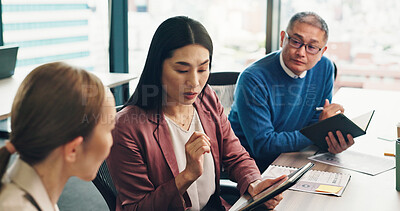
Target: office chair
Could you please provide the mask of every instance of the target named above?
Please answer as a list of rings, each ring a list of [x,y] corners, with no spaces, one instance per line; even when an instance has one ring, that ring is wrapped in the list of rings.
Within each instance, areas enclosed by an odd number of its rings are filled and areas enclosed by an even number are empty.
[[[92,181],[93,183],[99,191],[105,200],[108,206],[110,211],[115,210],[116,204],[116,202],[117,192],[112,180],[111,176],[109,173],[108,167],[106,161],[104,161],[100,167],[95,179]]]
[[[224,112],[227,116],[231,110],[231,106],[233,102],[233,96],[236,85],[236,82],[240,73],[238,72],[212,72],[208,81],[208,83],[216,93],[217,94],[220,101],[224,108]]]
[[[116,108],[116,112],[118,112],[122,109],[124,105],[122,104],[123,105],[118,105],[114,108]]]
[[[110,210],[115,210],[116,204],[116,202],[117,192],[110,174],[109,171],[106,161],[103,161],[103,162],[100,167],[95,179],[92,181],[93,183],[101,194],[106,202]],[[117,112],[121,110],[123,106],[124,105],[119,105],[115,107]]]
[[[240,73],[238,72],[212,72],[209,78],[208,83],[216,93],[220,101],[224,108],[224,112],[227,116],[231,110],[231,106],[233,102],[233,96],[236,85],[236,82]],[[240,193],[236,186],[236,183],[230,180],[229,179],[227,172],[222,169],[221,171],[220,184],[221,190],[220,188],[221,197],[230,204],[233,205],[240,197]]]

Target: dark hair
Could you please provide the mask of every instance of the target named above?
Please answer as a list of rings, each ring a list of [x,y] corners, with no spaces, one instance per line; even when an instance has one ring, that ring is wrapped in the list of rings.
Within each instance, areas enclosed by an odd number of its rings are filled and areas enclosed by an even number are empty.
[[[212,41],[208,33],[204,27],[200,22],[184,16],[177,16],[165,20],[157,29],[152,39],[145,64],[144,68],[137,86],[136,90],[125,105],[135,105],[145,110],[156,110],[160,113],[163,101],[162,82],[161,83],[163,61],[173,56],[174,50],[192,44],[198,44],[208,49],[210,57],[209,62],[210,69],[212,60],[213,46]]]
[[[55,62],[42,65],[36,68],[24,79],[19,88],[13,102],[11,114],[11,127],[10,142],[13,144],[21,159],[31,165],[38,163],[45,159],[54,149],[71,141],[78,136],[83,136],[85,141],[91,134],[98,122],[95,120],[100,116],[105,94],[105,89],[99,78],[92,74],[82,69],[60,62]],[[4,146],[0,150],[0,178],[4,175],[10,156],[10,154]]]
[[[287,27],[286,31],[288,31],[292,30],[295,23],[297,22],[309,24],[320,29],[325,32],[324,41],[326,42],[328,39],[329,35],[329,31],[328,26],[324,20],[317,14],[313,12],[299,12],[292,16]]]

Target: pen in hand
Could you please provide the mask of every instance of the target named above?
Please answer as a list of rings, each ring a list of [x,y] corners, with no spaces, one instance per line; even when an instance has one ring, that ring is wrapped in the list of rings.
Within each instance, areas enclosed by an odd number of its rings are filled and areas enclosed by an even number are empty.
[[[324,109],[324,107],[317,107],[316,106],[315,111],[323,111]],[[336,114],[341,113],[341,112],[339,109],[336,113]]]

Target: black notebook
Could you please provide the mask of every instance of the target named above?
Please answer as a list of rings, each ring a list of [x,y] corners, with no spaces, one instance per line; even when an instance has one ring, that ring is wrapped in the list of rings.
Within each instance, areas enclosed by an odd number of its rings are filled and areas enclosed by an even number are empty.
[[[256,208],[284,191],[293,186],[307,171],[311,169],[314,165],[314,164],[310,162],[305,165],[297,170],[289,174],[286,178],[279,181],[253,197],[249,198],[247,201],[242,204],[238,210],[243,211],[251,210]]]
[[[333,132],[333,133],[337,139],[335,134],[337,130],[341,131],[341,132],[346,139],[347,134],[351,134],[354,138],[365,134],[374,113],[374,110],[366,113],[351,120],[347,118],[344,114],[341,113],[306,127],[300,130],[300,132],[312,141],[323,150],[327,150],[328,148],[325,138],[328,134],[328,132]]]

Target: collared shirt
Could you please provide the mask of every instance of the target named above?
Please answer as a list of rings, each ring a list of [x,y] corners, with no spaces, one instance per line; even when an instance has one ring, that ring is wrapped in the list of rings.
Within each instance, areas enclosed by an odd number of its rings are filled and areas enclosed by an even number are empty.
[[[281,51],[280,56],[280,63],[283,69],[287,74],[288,75],[292,78],[296,79],[300,78],[304,78],[306,76],[307,72],[307,71],[302,72],[299,76],[293,73],[284,63],[282,53]]]
[[[18,157],[14,163],[3,178],[3,186],[0,191],[0,210],[41,210],[46,211],[48,210],[59,211],[57,204],[52,204],[45,188],[39,176],[36,172],[34,168],[19,158]]]

